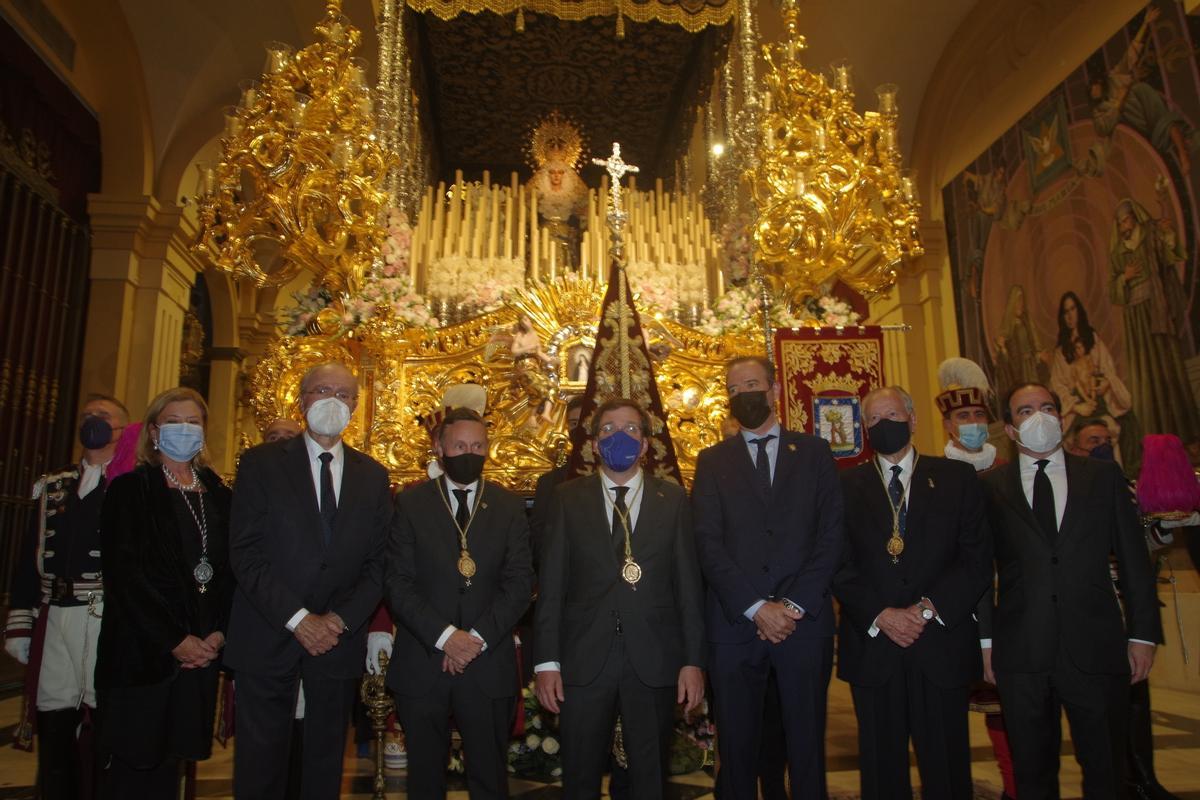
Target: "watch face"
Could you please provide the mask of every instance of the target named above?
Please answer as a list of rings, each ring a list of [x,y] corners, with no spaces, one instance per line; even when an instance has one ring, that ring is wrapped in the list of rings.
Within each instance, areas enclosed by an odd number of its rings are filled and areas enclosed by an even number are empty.
[[[928,608],[924,608],[922,611],[922,618],[928,621],[934,619],[934,614],[932,610]]]

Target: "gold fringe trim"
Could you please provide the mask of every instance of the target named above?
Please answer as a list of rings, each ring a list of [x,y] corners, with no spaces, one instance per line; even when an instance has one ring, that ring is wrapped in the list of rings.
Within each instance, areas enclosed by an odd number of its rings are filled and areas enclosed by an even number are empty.
[[[503,16],[520,10],[549,15],[568,21],[577,21],[596,16],[612,16],[615,8],[612,0],[496,0],[406,0],[408,6],[418,13],[431,12],[441,20],[448,20],[465,13],[476,14],[486,10]],[[620,2],[618,14],[618,25],[623,27],[622,16],[640,23],[655,21],[679,26],[693,34],[710,25],[718,26],[728,24],[737,10],[736,2],[722,0],[721,5],[706,4],[697,13],[690,13],[679,3],[645,2]]]

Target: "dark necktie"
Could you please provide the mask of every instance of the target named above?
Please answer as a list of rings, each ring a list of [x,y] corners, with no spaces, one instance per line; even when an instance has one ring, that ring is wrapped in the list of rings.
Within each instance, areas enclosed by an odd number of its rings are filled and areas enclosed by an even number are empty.
[[[906,504],[904,500],[904,491],[900,476],[903,467],[894,464],[891,468],[892,476],[888,485],[888,493],[893,509],[898,509],[898,530],[901,536],[905,535],[906,523]]]
[[[1046,459],[1037,460],[1037,471],[1034,477],[1032,509],[1035,518],[1045,534],[1052,539],[1056,536],[1058,526],[1052,485],[1045,469],[1050,461]]]
[[[625,527],[621,520],[622,515],[629,517],[625,499],[628,490],[628,486],[617,486],[613,488],[615,492],[613,515],[611,521],[613,542],[620,559],[624,559]]]
[[[321,462],[320,483],[320,514],[322,519],[325,539],[327,545],[332,537],[334,522],[337,512],[337,502],[333,482],[331,463],[334,456],[329,452],[323,452],[318,456]]]
[[[452,489],[457,501],[457,509],[455,517],[460,530],[465,531],[470,521],[470,515],[468,498],[469,494],[469,490],[459,489]]]
[[[749,441],[757,446],[757,450],[755,462],[756,472],[763,487],[769,490],[772,482],[769,458],[766,449],[767,443],[776,437],[772,434],[759,438],[754,438]]]

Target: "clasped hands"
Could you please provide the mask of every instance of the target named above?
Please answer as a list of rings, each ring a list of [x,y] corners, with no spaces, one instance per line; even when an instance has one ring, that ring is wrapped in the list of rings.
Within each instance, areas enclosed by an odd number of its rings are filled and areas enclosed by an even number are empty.
[[[220,631],[211,633],[202,639],[192,634],[188,635],[172,650],[172,654],[180,664],[182,669],[196,669],[208,666],[218,655],[220,650],[224,645],[224,635]]]
[[[340,635],[345,631],[345,625],[339,615],[334,612],[323,614],[308,613],[295,627],[293,634],[309,654],[313,656],[323,655],[331,650],[338,644]]]
[[[463,673],[468,665],[483,651],[484,641],[475,635],[457,628],[445,642],[443,646],[444,658],[443,656],[442,670],[453,675],[459,675]]]
[[[922,604],[915,604],[906,608],[885,608],[877,617],[874,624],[881,631],[892,641],[903,648],[909,647],[919,638],[930,621],[922,618]],[[935,618],[937,614],[931,603],[925,601],[925,607],[933,610]]]
[[[797,622],[803,618],[804,614],[793,605],[778,601],[771,600],[764,603],[754,614],[754,620],[759,638],[774,644],[779,644],[795,631]]]

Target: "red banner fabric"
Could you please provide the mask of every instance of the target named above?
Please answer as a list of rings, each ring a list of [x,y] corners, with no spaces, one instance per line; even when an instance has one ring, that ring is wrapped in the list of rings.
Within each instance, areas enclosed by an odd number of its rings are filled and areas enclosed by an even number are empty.
[[[790,429],[818,435],[828,441],[840,469],[866,461],[871,454],[862,417],[861,401],[869,391],[884,386],[884,373],[882,331],[879,325],[839,328],[778,329],[774,335],[776,369],[782,390],[779,412],[783,425]]]

